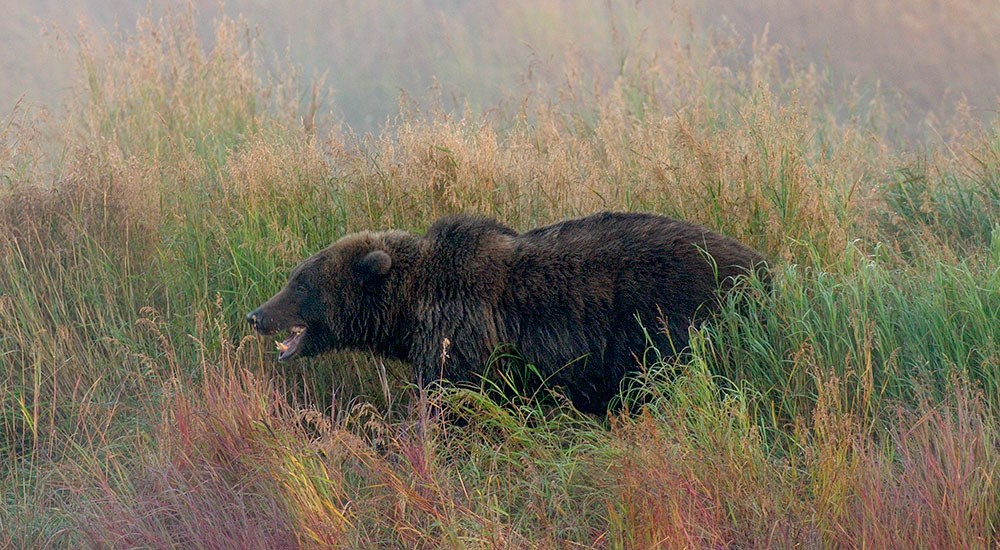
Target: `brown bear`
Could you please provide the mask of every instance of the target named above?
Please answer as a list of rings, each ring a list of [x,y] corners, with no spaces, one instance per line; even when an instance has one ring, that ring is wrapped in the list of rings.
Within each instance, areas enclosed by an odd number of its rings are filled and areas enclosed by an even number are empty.
[[[247,316],[251,326],[264,336],[287,330],[291,335],[278,345],[281,360],[318,355],[328,350],[347,348],[363,349],[411,363],[418,384],[424,385],[442,378],[455,383],[479,383],[498,348],[532,366],[550,387],[561,388],[579,411],[601,413],[618,391],[625,375],[636,369],[650,342],[668,355],[687,346],[689,326],[717,308],[719,293],[733,287],[734,278],[756,269],[765,277],[764,258],[736,241],[693,224],[658,215],[637,213],[600,213],[519,233],[488,218],[462,215],[446,217],[433,224],[424,237],[400,231],[364,232],[348,235],[298,265],[280,292]]]

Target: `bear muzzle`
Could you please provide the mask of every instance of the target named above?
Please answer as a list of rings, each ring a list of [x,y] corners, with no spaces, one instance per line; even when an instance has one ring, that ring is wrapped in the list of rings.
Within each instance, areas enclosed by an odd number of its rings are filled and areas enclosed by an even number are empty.
[[[252,329],[258,332],[264,332],[261,330],[262,326],[263,315],[258,309],[247,314],[246,318],[248,322]]]
[[[248,314],[246,318],[252,329],[262,336],[270,336],[283,331],[289,331],[288,337],[282,341],[275,342],[277,348],[280,353],[279,360],[287,360],[299,354],[302,350],[307,327],[304,323],[298,322],[289,323],[281,322],[266,314],[262,307]]]
[[[264,311],[264,306],[249,313],[246,318],[252,329],[262,336],[269,336],[283,330],[286,330],[297,324],[289,320],[281,319],[274,315]]]

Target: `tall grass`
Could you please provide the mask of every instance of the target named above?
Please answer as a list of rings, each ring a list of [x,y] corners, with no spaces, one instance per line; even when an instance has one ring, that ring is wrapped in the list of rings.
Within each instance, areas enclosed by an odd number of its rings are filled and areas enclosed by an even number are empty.
[[[777,0],[752,3],[723,0],[687,0],[664,2],[546,0],[468,3],[409,0],[402,2],[295,0],[279,9],[250,0],[231,0],[223,5],[196,3],[208,14],[224,13],[249,16],[258,32],[263,62],[294,60],[309,77],[323,74],[336,93],[335,111],[358,131],[375,131],[396,111],[400,89],[407,90],[415,103],[432,104],[435,97],[450,108],[490,109],[501,103],[516,105],[527,88],[561,101],[572,95],[550,89],[550,82],[577,83],[576,92],[609,87],[622,71],[646,71],[655,55],[656,64],[678,74],[742,66],[738,56],[762,35],[830,78],[861,90],[861,101],[838,111],[845,118],[864,116],[874,107],[906,116],[906,135],[924,136],[928,120],[941,131],[948,131],[952,117],[941,113],[964,113],[978,120],[990,120],[996,108],[995,90],[1000,86],[996,30],[1000,17],[992,5],[974,0],[911,0],[904,5],[888,1],[836,0],[819,5]],[[0,32],[10,38],[0,60],[13,77],[0,81],[0,104],[8,106],[20,98],[57,104],[70,82],[74,33],[84,20],[90,28],[128,29],[138,15],[168,13],[178,3],[157,1],[140,4],[118,0],[74,0],[56,5],[18,0],[9,1]],[[213,27],[210,16],[196,20],[198,35],[211,44]],[[873,106],[868,100],[884,92],[898,98],[888,105]],[[672,67],[674,53],[687,51],[696,60]],[[704,47],[714,36],[728,42],[715,50]],[[657,91],[670,94],[669,85]]]
[[[763,40],[748,52],[709,40],[660,64],[656,58],[626,55],[614,83],[598,87],[580,77],[491,112],[409,108],[376,136],[330,131],[308,83],[260,68],[253,35],[243,22],[221,19],[210,47],[198,38],[193,12],[141,22],[122,44],[81,43],[76,91],[66,115],[48,122],[17,109],[0,127],[0,414],[1,544],[10,546],[403,547],[988,546],[997,544],[997,417],[1000,400],[1000,230],[998,129],[985,127],[919,157],[889,148],[872,115],[838,116],[857,102],[813,70],[797,68]],[[720,315],[693,333],[690,353],[669,361],[651,349],[628,412],[608,418],[585,417],[561,401],[443,387],[424,395],[412,391],[406,366],[343,352],[287,368],[243,326],[242,315],[281,285],[290,265],[349,230],[391,227],[420,231],[442,213],[482,211],[520,229],[600,209],[657,211],[702,223],[757,247],[773,260],[773,292],[750,280],[745,301],[726,303]]]
[[[936,402],[951,393],[955,375],[982,389],[991,408],[1000,405],[997,395],[1000,335],[1000,274],[995,233],[990,255],[949,265],[938,263],[914,267],[891,267],[854,247],[848,248],[842,274],[791,265],[780,274],[774,296],[762,295],[748,305],[732,300],[725,305],[726,314],[706,329],[713,370],[734,381],[750,381],[754,387],[770,392],[775,411],[782,418],[808,417],[822,385],[830,376],[836,376],[845,392],[844,402],[857,416],[874,419],[884,418],[883,407],[930,398]],[[740,314],[753,320],[750,324]]]

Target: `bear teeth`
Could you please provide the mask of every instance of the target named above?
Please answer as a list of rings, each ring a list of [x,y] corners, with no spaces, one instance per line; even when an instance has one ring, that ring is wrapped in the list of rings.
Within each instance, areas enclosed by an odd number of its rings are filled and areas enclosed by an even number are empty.
[[[276,348],[281,352],[281,358],[284,358],[292,352],[292,347],[297,347],[302,336],[306,329],[304,326],[294,326],[289,329],[289,336],[283,342],[275,341]]]

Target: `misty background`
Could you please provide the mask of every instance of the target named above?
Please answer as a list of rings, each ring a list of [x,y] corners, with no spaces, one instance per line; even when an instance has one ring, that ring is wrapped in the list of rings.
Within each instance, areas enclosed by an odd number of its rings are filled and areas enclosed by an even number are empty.
[[[5,16],[0,22],[0,112],[7,115],[17,103],[38,110],[58,108],[74,88],[76,52],[82,42],[115,43],[134,33],[139,17],[158,18],[171,11],[194,9],[202,38],[211,45],[213,22],[221,15],[245,18],[261,68],[298,67],[303,96],[312,96],[311,82],[322,83],[314,90],[326,112],[358,133],[375,131],[399,110],[401,103],[424,108],[483,111],[515,104],[527,94],[563,100],[570,83],[589,82],[595,94],[625,73],[685,71],[706,64],[677,61],[714,52],[742,52],[746,55],[712,61],[712,67],[751,63],[754,48],[777,48],[793,66],[814,66],[819,79],[861,94],[883,94],[905,133],[918,134],[934,128],[934,121],[960,113],[974,119],[991,121],[996,117],[1000,72],[1000,12],[995,3],[970,0],[837,0],[810,2],[787,0],[594,1],[558,0],[472,1],[468,0],[291,0],[279,3],[251,0],[167,2],[5,0]],[[711,49],[712,43],[725,43],[728,47]]]

